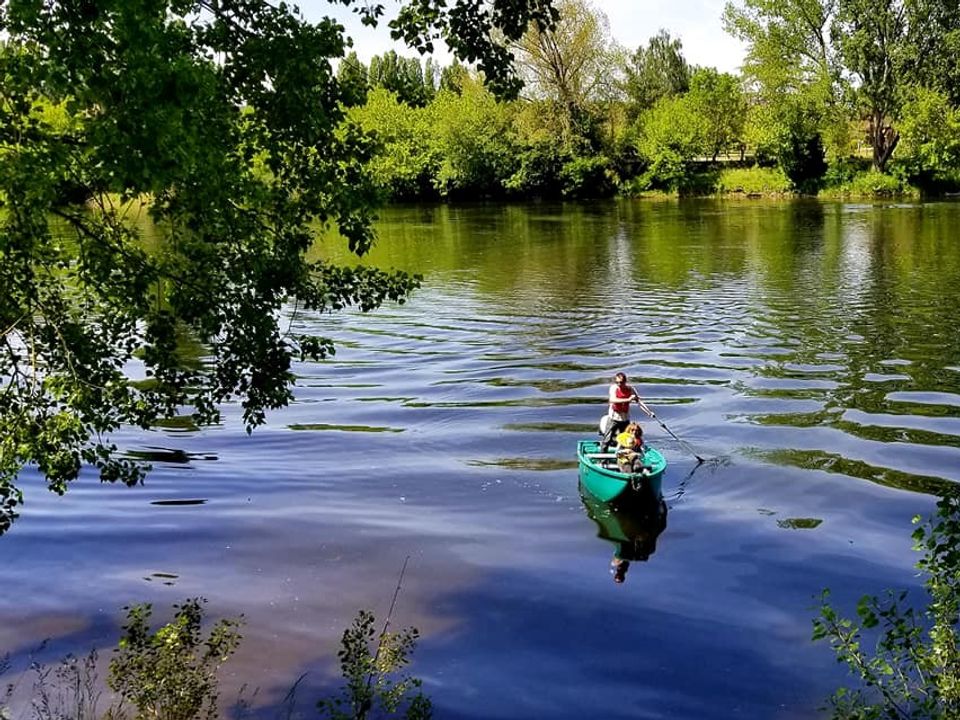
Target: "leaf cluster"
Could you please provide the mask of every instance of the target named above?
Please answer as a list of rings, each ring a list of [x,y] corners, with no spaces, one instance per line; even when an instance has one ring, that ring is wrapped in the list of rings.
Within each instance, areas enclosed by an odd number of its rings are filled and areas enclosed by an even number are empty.
[[[913,534],[916,549],[924,554],[917,566],[926,576],[927,605],[921,608],[910,606],[906,591],[889,591],[882,597],[866,595],[858,602],[856,620],[842,617],[829,603],[829,592],[824,590],[819,617],[814,620],[813,639],[829,641],[839,662],[845,663],[860,680],[861,686],[854,689],[840,688],[831,700],[834,718],[913,720],[948,720],[960,716],[960,525],[960,497],[946,497],[939,502],[936,516],[917,528]],[[866,648],[866,637],[876,636],[874,649]]]
[[[135,708],[137,720],[190,720],[201,717],[213,720],[218,716],[218,669],[235,651],[241,639],[239,629],[242,619],[221,619],[205,634],[203,628],[203,599],[190,599],[176,607],[173,620],[152,632],[149,626],[152,610],[149,604],[128,607],[124,634],[110,663],[108,685]]]
[[[351,44],[335,20],[306,23],[294,7],[260,0],[88,0],[84,2],[8,0],[0,10],[0,168],[0,418],[0,533],[9,526],[23,497],[16,480],[23,466],[36,465],[52,490],[62,493],[85,465],[94,465],[103,481],[140,482],[145,468],[118,455],[109,434],[126,423],[146,428],[187,408],[197,423],[217,422],[221,403],[239,401],[248,432],[291,398],[293,358],[323,358],[334,350],[328,338],[293,335],[280,319],[291,311],[330,312],[354,305],[367,312],[387,301],[401,301],[420,284],[417,275],[307,261],[320,229],[335,227],[359,256],[372,247],[374,209],[383,197],[368,168],[376,144],[345,112],[356,89],[338,80],[333,64]],[[489,6],[461,0],[452,4],[409,1],[392,28],[424,49],[436,32],[481,66],[497,87],[511,88],[509,56],[490,34],[518,37],[531,21],[545,27],[555,18],[550,0],[498,0]],[[377,22],[382,6],[357,8],[368,22]]]
[[[397,633],[388,632],[386,628],[377,634],[374,615],[368,611],[362,610],[343,634],[338,655],[345,686],[337,696],[319,701],[317,706],[322,716],[335,720],[363,720],[372,714],[386,713],[390,717],[401,711],[407,720],[425,720],[432,717],[432,706],[429,700],[421,691],[422,681],[406,674],[394,677],[408,665],[419,635],[415,628],[407,628]]]

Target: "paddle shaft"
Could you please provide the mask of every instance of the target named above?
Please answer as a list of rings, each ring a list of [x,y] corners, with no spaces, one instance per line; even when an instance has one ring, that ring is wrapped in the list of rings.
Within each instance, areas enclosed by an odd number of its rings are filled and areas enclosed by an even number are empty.
[[[696,453],[690,445],[677,436],[674,432],[670,430],[664,422],[660,420],[656,414],[645,405],[642,401],[638,401],[640,406],[650,417],[658,422],[660,426],[698,460],[698,463],[703,463],[704,459]]]

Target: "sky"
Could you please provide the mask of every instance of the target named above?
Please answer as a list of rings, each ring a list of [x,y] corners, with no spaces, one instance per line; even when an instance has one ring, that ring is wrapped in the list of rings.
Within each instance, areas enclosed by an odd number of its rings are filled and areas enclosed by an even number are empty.
[[[727,0],[593,0],[593,5],[608,17],[613,38],[628,49],[633,50],[646,43],[661,27],[668,30],[672,36],[681,38],[685,58],[691,64],[714,67],[724,72],[737,72],[745,54],[743,43],[725,33],[721,18]],[[375,31],[362,27],[350,11],[322,0],[300,0],[296,3],[302,10],[306,18],[314,21],[325,16],[337,17],[346,27],[349,35],[354,38],[356,51],[361,60],[368,61],[370,57],[394,48],[400,55],[415,56],[415,51],[405,49],[392,41],[383,25]],[[448,54],[437,53],[437,59],[445,63],[450,59]],[[388,15],[395,2],[384,0]]]

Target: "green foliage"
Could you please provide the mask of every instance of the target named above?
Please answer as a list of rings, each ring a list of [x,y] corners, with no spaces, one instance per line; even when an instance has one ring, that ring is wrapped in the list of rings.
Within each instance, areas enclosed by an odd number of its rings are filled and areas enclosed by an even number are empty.
[[[814,620],[813,639],[829,641],[839,661],[845,663],[863,685],[855,689],[839,689],[832,699],[833,718],[848,718],[906,720],[951,720],[960,716],[960,638],[958,631],[960,592],[960,497],[947,497],[938,502],[937,514],[914,532],[915,549],[924,554],[917,566],[924,575],[928,601],[925,608],[919,610],[907,604],[907,592],[888,592],[884,597],[864,596],[858,604],[856,620],[841,617],[829,603],[829,593],[824,591],[819,617]],[[878,637],[873,652],[864,647],[869,635]]]
[[[641,116],[638,122],[639,130],[636,144],[639,155],[647,162],[647,168],[640,181],[643,188],[669,190],[683,190],[693,178],[692,160],[704,151],[705,122],[702,115],[697,112],[686,95],[661,99],[655,106]]]
[[[937,91],[919,88],[903,106],[900,126],[902,139],[902,151],[909,178],[927,187],[955,179],[960,168],[960,109],[952,106],[945,95]]]
[[[655,36],[651,37],[646,48],[641,46],[630,57],[624,68],[625,73],[624,90],[635,112],[651,108],[662,98],[683,94],[689,89],[691,69],[682,54],[682,45],[679,39],[673,39],[666,30],[661,29]]]
[[[447,91],[459,94],[465,81],[469,78],[469,71],[460,62],[455,61],[441,70],[438,89]]]
[[[433,87],[428,88],[425,82],[423,68],[418,59],[401,57],[393,50],[371,58],[368,74],[369,88],[382,88],[393,93],[400,102],[416,107],[423,107],[433,97]]]
[[[738,78],[728,73],[721,73],[711,68],[699,68],[693,74],[690,80],[690,88],[686,100],[692,112],[700,117],[702,138],[701,145],[704,151],[715,160],[719,154],[734,148],[739,149],[742,141],[747,111],[746,98]]]
[[[436,113],[434,108],[416,108],[402,102],[391,92],[382,88],[369,91],[366,104],[351,111],[351,116],[363,130],[377,141],[378,152],[369,160],[368,169],[377,184],[392,199],[403,199],[428,196],[434,193],[434,181],[442,161],[434,137],[434,124]]]
[[[361,255],[374,243],[370,220],[382,195],[367,166],[376,146],[344,109],[358,98],[354,79],[341,85],[331,64],[350,47],[339,23],[328,19],[310,25],[289,4],[252,0],[157,0],[149,3],[94,0],[75,2],[12,0],[0,8],[0,202],[0,484],[0,533],[7,528],[23,498],[15,481],[24,465],[36,465],[52,491],[62,493],[88,464],[106,481],[139,482],[145,469],[117,454],[109,434],[126,423],[147,428],[188,408],[197,424],[217,421],[219,404],[238,400],[248,431],[263,422],[267,411],[290,402],[293,358],[321,358],[333,350],[329,339],[289,334],[288,309],[327,312],[353,305],[369,311],[388,301],[402,301],[420,282],[415,276],[306,260],[320,230],[333,225]],[[501,42],[519,38],[531,21],[545,28],[556,18],[550,0],[497,0],[492,7],[462,0],[436,7],[430,0],[407,0],[390,29],[423,50],[440,36],[454,46],[456,56],[479,64],[493,89],[515,90],[509,55]],[[206,363],[184,365],[177,340],[185,335],[205,348]],[[422,161],[416,156],[394,176],[420,181]],[[376,4],[357,8],[367,22],[375,22],[383,8]],[[125,371],[132,366],[153,382],[131,385]],[[73,199],[89,199],[86,207],[64,205]],[[145,207],[148,221],[130,210]]]
[[[340,62],[337,71],[337,79],[343,94],[343,103],[348,107],[363,105],[366,101],[369,84],[367,67],[360,60],[356,53],[352,51]]]
[[[911,85],[916,84],[947,97],[953,107],[960,105],[960,5],[954,2],[944,2],[940,0],[912,0],[907,6],[911,20],[908,27],[903,60],[905,73],[911,78]]]
[[[517,166],[513,174],[505,179],[504,186],[507,191],[526,197],[552,197],[561,195],[560,177],[563,168],[569,157],[555,142],[546,138],[540,138],[521,145],[515,158]]]
[[[830,30],[835,4],[832,0],[742,0],[738,3],[730,2],[726,5],[723,20],[728,32],[746,43],[748,49],[743,70],[746,76],[757,81],[765,94],[775,95],[785,92],[795,92],[805,87],[818,86],[830,88],[832,93],[837,65],[836,52],[830,40]]]
[[[814,113],[801,106],[789,103],[781,114],[783,121],[778,133],[776,152],[779,166],[797,191],[807,194],[816,194],[824,182],[827,166],[822,138],[817,126],[818,119]]]
[[[907,13],[902,0],[839,0],[831,31],[831,35],[846,69],[856,77],[857,81],[851,89],[861,108],[861,114],[868,121],[868,137],[873,149],[873,167],[882,173],[900,139],[895,124],[902,100],[905,68],[902,61],[907,49]]]
[[[408,628],[396,633],[388,632],[386,626],[380,633],[376,633],[374,614],[362,610],[355,619],[351,627],[344,631],[338,656],[346,685],[337,697],[320,701],[317,706],[322,716],[335,720],[363,720],[373,713],[384,713],[390,717],[400,712],[409,720],[425,720],[432,717],[432,705],[420,690],[423,682],[407,675],[395,676],[408,665],[419,634],[415,628]]]
[[[554,111],[561,120],[561,141],[568,152],[595,151],[592,129],[591,105],[610,98],[614,94],[617,57],[610,34],[608,18],[587,0],[558,0],[557,5],[560,17],[554,27],[547,29],[532,26],[511,48],[517,58],[518,69],[526,84],[526,92],[533,98],[553,102]]]
[[[871,169],[869,171],[857,173],[850,180],[821,193],[828,197],[879,198],[884,198],[908,196],[915,196],[917,193],[916,189],[904,183],[902,179],[893,175],[881,173]]]
[[[779,167],[753,167],[751,168],[743,168],[725,169],[720,172],[717,187],[717,193],[733,193],[775,195],[789,193],[792,189],[792,184]]]
[[[512,175],[515,164],[515,155],[510,133],[510,115],[507,106],[499,102],[482,83],[470,78],[464,78],[459,94],[441,91],[432,107],[433,121],[428,131],[433,137],[433,147],[441,161],[434,179],[435,186],[442,196],[485,195],[501,195],[504,189],[503,179]]]
[[[565,163],[561,168],[560,175],[563,196],[571,198],[602,197],[612,194],[616,185],[609,159],[603,156],[576,157]]]
[[[203,618],[202,599],[193,599],[175,607],[176,612],[172,621],[152,633],[148,624],[152,613],[151,605],[139,605],[127,608],[127,622],[115,656],[110,662],[108,686],[136,708],[136,720],[190,720],[201,717],[213,720],[217,717],[218,689],[218,669],[234,652],[240,641],[239,619],[224,619],[215,624],[205,637],[202,631]]]
[[[523,83],[512,73],[513,55],[504,44],[517,41],[532,26],[542,31],[550,30],[560,16],[552,0],[495,0],[490,3],[481,3],[474,0],[456,0],[447,10],[447,3],[434,0],[406,0],[396,18],[390,22],[391,38],[401,40],[421,53],[432,53],[436,40],[442,38],[453,51],[456,58],[474,63],[485,78],[488,86],[496,95],[503,97],[515,97]],[[372,6],[377,14],[382,13],[383,5],[375,2]],[[351,0],[339,0],[346,5]]]

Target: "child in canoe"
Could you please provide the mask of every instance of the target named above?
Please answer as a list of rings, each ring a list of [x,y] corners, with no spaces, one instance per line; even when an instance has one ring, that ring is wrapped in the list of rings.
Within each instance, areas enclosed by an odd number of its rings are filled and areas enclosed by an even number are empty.
[[[641,473],[644,469],[643,463],[645,454],[645,448],[643,444],[643,429],[639,423],[631,422],[624,431],[616,436],[617,444],[616,456],[619,471],[625,473]]]

